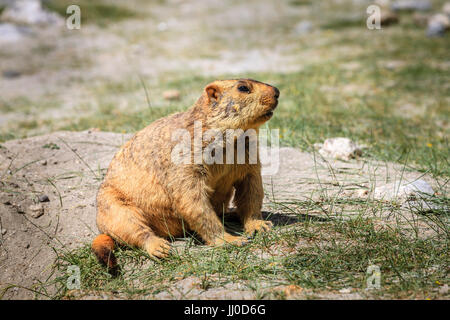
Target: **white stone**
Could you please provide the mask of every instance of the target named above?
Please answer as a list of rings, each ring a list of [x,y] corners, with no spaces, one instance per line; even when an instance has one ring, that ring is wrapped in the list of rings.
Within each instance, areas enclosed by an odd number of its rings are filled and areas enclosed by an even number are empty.
[[[309,21],[300,21],[295,27],[295,32],[298,34],[303,34],[311,32],[313,27],[312,23]]]
[[[351,140],[347,138],[337,137],[339,138],[332,138],[328,139],[323,143],[322,147],[319,151],[320,154],[325,157],[329,157],[342,160],[347,160],[361,156],[362,152],[360,148]]]
[[[449,288],[448,284],[444,284],[444,285],[440,287],[438,291],[439,291],[439,293],[444,295],[448,294],[449,290]]]
[[[450,29],[450,20],[449,16],[440,13],[440,14],[433,15],[429,20],[428,23],[427,35],[430,36],[439,36],[443,35],[446,31]]]
[[[40,204],[34,204],[36,205],[31,205],[28,209],[28,214],[34,218],[38,218],[44,214],[44,207]]]
[[[1,23],[0,26],[0,44],[12,43],[17,42],[23,40],[26,34],[26,30],[24,27],[20,27],[10,23]]]
[[[157,25],[157,30],[161,32],[166,31],[168,28],[168,24],[166,22],[162,22]]]
[[[49,25],[56,24],[63,24],[63,18],[56,14],[43,9],[40,0],[17,0],[10,5],[5,8],[1,16],[1,20],[8,21],[13,23],[34,25],[35,24],[45,24]]]

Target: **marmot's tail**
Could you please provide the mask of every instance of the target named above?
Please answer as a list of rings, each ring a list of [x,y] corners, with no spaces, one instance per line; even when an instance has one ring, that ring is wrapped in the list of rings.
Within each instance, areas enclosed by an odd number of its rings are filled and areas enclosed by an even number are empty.
[[[105,234],[101,234],[95,238],[92,243],[92,249],[95,254],[100,262],[105,265],[111,270],[115,270],[117,266],[116,258],[113,252],[114,246],[114,240],[109,236]]]

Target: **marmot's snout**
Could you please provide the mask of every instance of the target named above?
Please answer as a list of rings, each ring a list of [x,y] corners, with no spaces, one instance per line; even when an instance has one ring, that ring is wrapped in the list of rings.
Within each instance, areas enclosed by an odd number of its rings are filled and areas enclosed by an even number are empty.
[[[275,101],[273,107],[274,110],[277,107],[278,103],[278,99],[280,95],[280,92],[278,88],[274,87],[272,87],[274,92],[274,97]]]
[[[280,95],[280,92],[278,88],[274,87],[272,87],[274,91],[274,95],[275,99],[278,99]]]
[[[279,89],[273,86],[268,85],[268,89],[261,99],[261,103],[269,108],[270,109],[266,111],[270,114],[270,117],[278,104],[278,99],[280,95],[280,93]]]

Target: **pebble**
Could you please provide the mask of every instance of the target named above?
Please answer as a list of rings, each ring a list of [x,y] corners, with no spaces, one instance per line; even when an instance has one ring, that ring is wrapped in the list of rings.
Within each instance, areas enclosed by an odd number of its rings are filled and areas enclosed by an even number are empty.
[[[369,190],[365,189],[360,189],[355,193],[357,193],[357,197],[360,198],[362,198],[368,196],[369,192]]]
[[[48,196],[44,194],[38,197],[40,203],[41,202],[48,202],[50,201]]]
[[[7,6],[3,11],[2,15],[2,19],[19,25],[27,24],[32,25],[36,24],[39,25],[62,25],[64,20],[57,14],[53,12],[48,11],[43,8],[40,0],[15,0],[12,4]]]
[[[360,147],[356,145],[353,141],[347,138],[340,137],[334,138],[326,139],[319,151],[320,154],[325,157],[330,157],[336,159],[345,160],[349,160],[358,157],[362,155],[362,151]]]
[[[28,28],[22,26],[18,26],[11,23],[0,23],[0,33],[1,35],[0,40],[0,44],[4,45],[22,41],[24,40],[26,35],[29,34]],[[8,74],[3,74],[3,77],[8,78]]]
[[[381,27],[382,26],[388,26],[393,24],[397,24],[399,22],[399,18],[397,14],[393,12],[389,11],[381,11],[380,18]]]
[[[445,35],[443,34],[450,29],[450,17],[446,15],[441,13],[439,14],[433,15],[428,21],[427,32],[427,36],[432,37],[441,36]]]
[[[449,290],[449,286],[446,284],[442,286],[439,289],[439,293],[444,295],[448,294]]]
[[[426,11],[431,9],[431,2],[427,0],[399,0],[393,2],[391,8],[396,11]]]
[[[450,17],[450,2],[447,2],[443,5],[442,12],[445,14]]]
[[[341,290],[340,288],[339,293],[346,294],[351,293],[352,289],[353,288],[344,288],[342,289]]]
[[[37,218],[41,217],[44,213],[44,206],[43,208],[42,204],[34,204],[29,207],[28,210],[29,215],[33,217],[33,218]]]
[[[100,132],[100,129],[95,127],[88,129],[88,133],[90,134],[94,132]]]
[[[405,181],[401,182],[396,182],[387,184],[383,186],[376,187],[374,191],[374,199],[381,200],[393,200],[397,199],[402,200],[414,200],[433,195],[434,191],[430,185],[425,181],[421,179],[409,183]]]
[[[6,70],[2,72],[2,76],[5,78],[9,78],[10,79],[19,77],[21,74],[20,72],[12,70]]]
[[[308,33],[312,31],[313,27],[312,23],[309,21],[301,21],[296,25],[294,29],[297,34],[304,34]]]

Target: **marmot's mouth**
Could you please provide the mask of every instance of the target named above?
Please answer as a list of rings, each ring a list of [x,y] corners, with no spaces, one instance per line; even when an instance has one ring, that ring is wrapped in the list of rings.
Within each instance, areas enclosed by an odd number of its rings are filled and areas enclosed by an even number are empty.
[[[273,115],[273,111],[270,111],[264,114],[263,115],[262,117],[267,118],[271,118]]]

